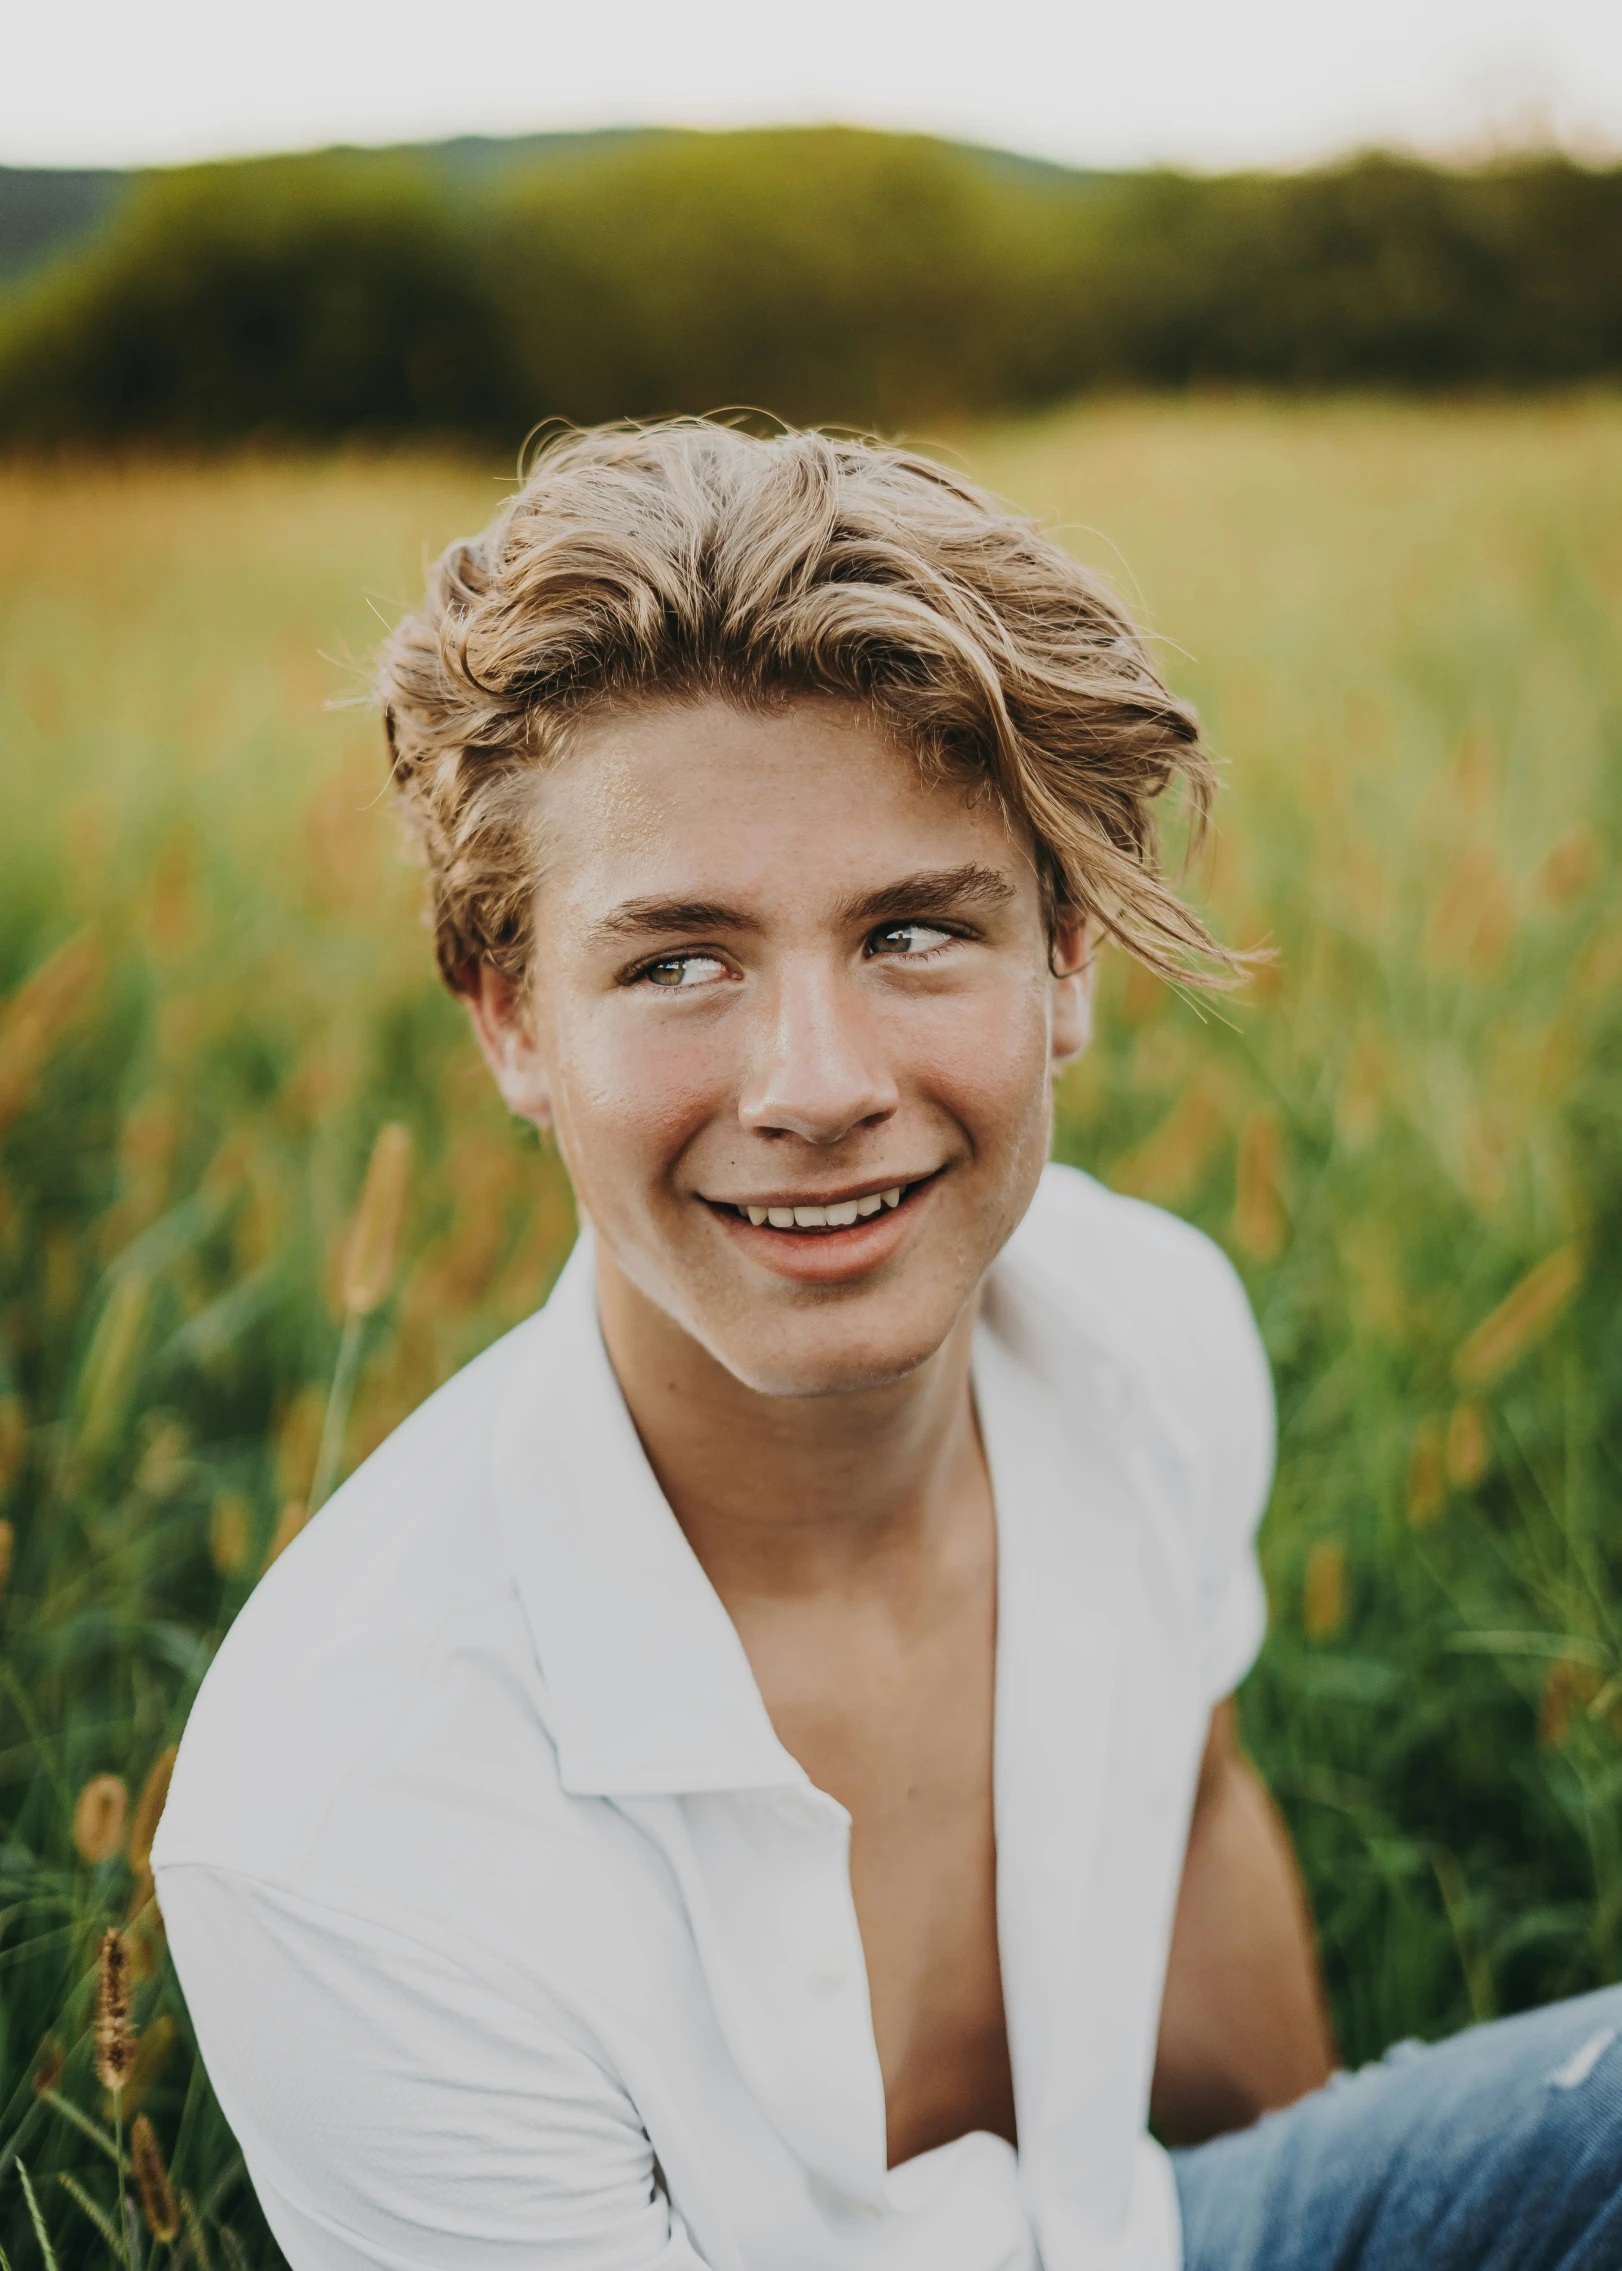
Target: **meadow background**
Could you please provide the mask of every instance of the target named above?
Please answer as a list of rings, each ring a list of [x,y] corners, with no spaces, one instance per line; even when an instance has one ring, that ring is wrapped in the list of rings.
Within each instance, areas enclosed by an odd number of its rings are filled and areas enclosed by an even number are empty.
[[[1112,958],[1095,1046],[1061,1091],[1061,1154],[1209,1228],[1245,1272],[1278,1373],[1283,1448],[1263,1546],[1273,1631],[1243,1698],[1244,1732],[1287,1813],[1307,1872],[1346,2059],[1622,1976],[1622,873],[1622,399],[1605,392],[1513,397],[1102,396],[1016,421],[941,422],[939,446],[1048,522],[1141,610],[1227,765],[1218,841],[1195,881],[1224,937],[1277,952],[1243,999],[1200,1007]],[[147,2115],[178,2192],[173,2239],[130,2217],[132,2258],[271,2267],[278,2261],[196,2057],[144,1868],[165,1760],[217,1643],[272,1556],[297,1547],[323,1452],[347,1471],[444,1377],[543,1298],[573,1233],[557,1160],[504,1117],[432,967],[419,893],[384,800],[380,732],[358,696],[379,630],[419,591],[424,555],[485,519],[505,490],[510,449],[356,444],[299,454],[261,439],[247,452],[17,455],[0,469],[0,2233],[15,2271],[43,2260],[21,2166],[60,2264],[104,2263],[117,2234],[110,2102],[95,2079],[89,2025],[99,1935],[120,1926],[136,1962],[140,2049],[118,2116]],[[374,1195],[405,1167],[399,1240],[358,1259],[349,1235],[372,1159]]]

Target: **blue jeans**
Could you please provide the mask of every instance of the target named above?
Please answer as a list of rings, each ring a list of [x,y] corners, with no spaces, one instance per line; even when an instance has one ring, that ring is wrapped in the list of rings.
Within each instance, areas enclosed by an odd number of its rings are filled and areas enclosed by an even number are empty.
[[[1622,1988],[1614,1988],[1477,2028],[1431,2048],[1408,2043],[1249,2129],[1173,2155],[1185,2231],[1185,2271],[1622,2271]]]

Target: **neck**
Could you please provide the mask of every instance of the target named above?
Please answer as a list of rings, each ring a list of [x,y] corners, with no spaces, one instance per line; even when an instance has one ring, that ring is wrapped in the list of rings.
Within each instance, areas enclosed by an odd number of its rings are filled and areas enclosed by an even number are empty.
[[[970,1389],[971,1304],[934,1355],[904,1379],[872,1389],[830,1396],[768,1396],[743,1384],[626,1278],[605,1250],[598,1248],[598,1304],[607,1349],[650,1464],[693,1550],[722,1598],[809,1596],[887,1575],[904,1584],[907,1570],[944,1544],[983,1469]]]

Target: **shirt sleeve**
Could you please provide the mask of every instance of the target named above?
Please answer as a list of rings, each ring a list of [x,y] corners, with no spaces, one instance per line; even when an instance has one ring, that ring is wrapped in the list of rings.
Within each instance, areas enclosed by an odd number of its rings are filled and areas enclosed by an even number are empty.
[[[1206,1697],[1213,1707],[1238,1686],[1256,1659],[1267,1627],[1267,1602],[1256,1551],[1257,1533],[1270,1496],[1276,1450],[1276,1415],[1270,1367],[1245,1289],[1227,1257],[1210,1240],[1198,1239],[1197,1292],[1189,1307],[1190,1336],[1186,1377],[1179,1386],[1184,1408],[1194,1421],[1204,1506],[1201,1570],[1201,1671]]]
[[[1111,1195],[1110,1239],[1098,1241],[1113,1259],[1107,1320],[1110,1331],[1130,1338],[1152,1387],[1166,1433],[1180,1445],[1186,1472],[1178,1493],[1188,1512],[1197,1671],[1206,1707],[1213,1708],[1239,1685],[1255,1659],[1266,1631],[1267,1605],[1256,1550],[1257,1533],[1272,1488],[1277,1420],[1269,1362],[1242,1280],[1221,1247],[1194,1226],[1142,1200]]]
[[[704,2271],[656,2176],[652,2148],[634,2106],[578,2019],[524,1991],[522,1998],[397,1931],[226,1871],[180,1863],[160,1873],[160,1900],[202,2055],[273,2232],[293,2271],[548,2271]]]

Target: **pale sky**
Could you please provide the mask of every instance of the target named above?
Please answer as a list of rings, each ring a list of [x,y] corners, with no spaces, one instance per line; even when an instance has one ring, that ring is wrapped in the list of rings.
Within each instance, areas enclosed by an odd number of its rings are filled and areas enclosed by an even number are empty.
[[[147,164],[317,145],[644,123],[700,125],[835,121],[924,129],[1080,164],[1290,165],[1373,142],[1454,154],[1556,139],[1592,155],[1622,155],[1622,0],[1033,0],[826,0],[814,7],[734,0],[285,0],[252,11],[227,0],[0,0],[0,164]]]

